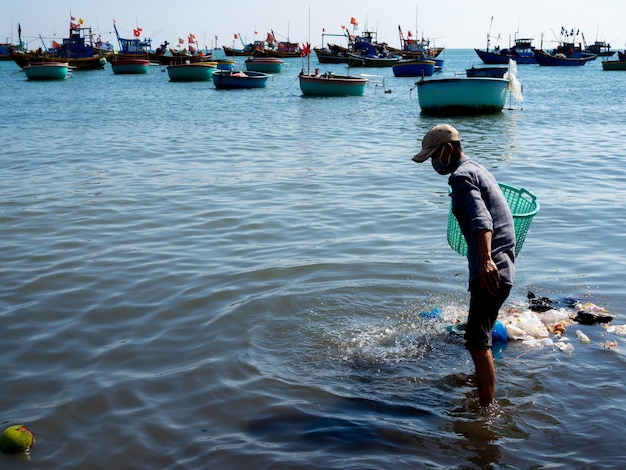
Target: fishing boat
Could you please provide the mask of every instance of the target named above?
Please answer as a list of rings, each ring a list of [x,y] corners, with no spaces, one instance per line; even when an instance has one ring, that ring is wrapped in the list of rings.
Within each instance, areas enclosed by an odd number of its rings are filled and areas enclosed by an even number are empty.
[[[10,48],[15,47],[10,43],[0,43],[0,60],[11,60],[11,56],[9,52]]]
[[[390,67],[402,60],[400,56],[371,55],[360,55],[348,52],[347,57],[347,61],[348,67]]]
[[[505,105],[509,83],[509,79],[484,77],[472,78],[463,78],[459,77],[429,80],[423,79],[416,83],[417,87],[419,104],[422,112],[426,114],[441,115],[473,115],[495,113],[500,112]]]
[[[245,44],[242,43],[243,47],[241,48],[230,47],[226,46],[222,46],[225,56],[233,56],[247,57],[253,55],[254,51],[258,49],[263,50],[264,46],[260,40],[255,43]]]
[[[390,67],[401,59],[401,56],[392,54],[389,49],[387,43],[378,43],[376,40],[376,33],[371,31],[363,31],[361,35],[355,37],[351,40],[347,54],[347,62],[349,67]]]
[[[401,47],[399,49],[391,47],[389,47],[390,54],[399,55],[404,59],[423,60],[432,60],[439,56],[443,51],[445,47],[430,47],[430,39],[426,39],[423,37],[420,39],[414,39],[412,32],[408,31],[406,39],[405,38],[400,25],[398,27]]]
[[[52,48],[33,51],[22,51],[11,47],[9,54],[16,64],[22,68],[26,67],[32,63],[45,62],[56,62],[67,63],[72,69],[81,71],[103,69],[108,59],[113,56],[113,52],[109,52],[96,48],[93,43],[93,36],[91,28],[82,26],[82,19],[77,24],[73,18],[70,23],[69,37],[63,39],[62,43],[52,42]]]
[[[259,88],[265,87],[269,76],[268,74],[260,72],[247,72],[228,70],[215,70],[212,75],[213,82],[216,88],[221,89],[236,89]]]
[[[247,70],[272,74],[281,73],[284,62],[282,59],[271,57],[251,57],[245,60],[245,65]]]
[[[582,66],[591,61],[595,60],[597,56],[593,55],[585,55],[576,57],[574,56],[567,56],[566,54],[558,52],[556,53],[549,53],[540,49],[535,49],[534,52],[537,63],[541,66]]]
[[[29,80],[58,80],[67,78],[69,71],[69,64],[66,62],[42,62],[25,66],[23,69],[26,75]]]
[[[502,78],[507,71],[508,71],[508,67],[473,67],[466,69],[466,77],[485,77]]]
[[[533,38],[514,38],[514,45],[507,48],[501,49],[497,46],[490,50],[490,42],[488,38],[486,50],[481,50],[477,48],[474,49],[476,53],[483,63],[490,65],[497,64],[507,64],[509,59],[513,59],[519,64],[536,64],[537,62],[534,53],[534,46],[532,46]]]
[[[204,62],[194,62],[196,63],[178,64],[173,64],[166,67],[170,81],[177,82],[181,82],[210,81],[216,67],[216,63]]]
[[[418,77],[431,76],[435,71],[436,62],[432,60],[402,60],[392,66],[392,71],[395,77]]]
[[[626,70],[626,60],[604,60],[606,61],[602,61],[602,67],[604,71],[622,71]]]
[[[609,57],[614,55],[616,51],[611,50],[611,45],[605,42],[601,41],[595,41],[594,44],[588,45],[584,50],[585,52],[602,57]]]
[[[150,62],[148,59],[132,58],[117,58],[111,61],[112,70],[114,74],[146,74],[149,70],[150,66]]]
[[[149,38],[140,39],[142,29],[138,27],[133,30],[134,36],[132,39],[122,38],[120,35],[115,20],[113,23],[114,29],[119,45],[119,50],[114,58],[116,61],[140,59],[144,59],[151,60],[150,56],[151,48],[151,39]],[[155,62],[160,62],[160,56],[165,53],[167,45],[159,49],[159,55],[155,54],[152,58]],[[122,67],[123,64],[120,64],[120,70],[131,70],[130,63],[129,62],[128,67]],[[144,73],[142,72],[129,72],[132,73]],[[139,64],[136,70],[140,70]],[[119,72],[122,73],[130,73],[128,72]]]
[[[347,63],[348,58],[347,55],[348,49],[344,47],[332,44],[328,44],[327,48],[320,48],[314,47],[314,51],[320,64],[336,64]]]

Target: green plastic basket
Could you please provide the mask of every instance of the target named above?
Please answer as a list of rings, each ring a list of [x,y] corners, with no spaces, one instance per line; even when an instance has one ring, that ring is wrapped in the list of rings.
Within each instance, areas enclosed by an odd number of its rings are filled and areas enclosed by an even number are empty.
[[[521,250],[531,224],[533,218],[539,211],[540,207],[535,195],[529,191],[523,188],[519,189],[505,184],[500,183],[499,185],[503,192],[511,211],[513,217],[516,240],[515,247],[515,255],[517,256]],[[452,211],[451,205],[450,207],[447,230],[447,237],[450,247],[463,256],[467,256],[468,252],[468,247],[457,220]]]

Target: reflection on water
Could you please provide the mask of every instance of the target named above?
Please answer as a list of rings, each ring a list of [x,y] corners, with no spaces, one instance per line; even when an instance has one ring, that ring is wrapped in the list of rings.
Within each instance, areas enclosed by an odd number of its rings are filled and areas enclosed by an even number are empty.
[[[413,80],[396,80],[389,70],[376,71],[394,93],[382,93],[376,77],[362,98],[312,100],[299,97],[296,60],[262,90],[218,94],[210,84],[171,84],[157,66],[142,78],[114,76],[110,70],[76,74],[62,83],[29,83],[11,63],[0,63],[2,110],[0,202],[3,248],[0,252],[0,328],[3,332],[3,421],[27,423],[38,438],[30,457],[38,468],[177,468],[472,468],[612,465],[624,456],[614,440],[597,438],[597,429],[625,430],[621,347],[605,350],[600,343],[622,337],[595,326],[584,327],[591,344],[573,342],[573,353],[509,342],[493,350],[497,369],[496,406],[488,417],[479,414],[471,361],[461,339],[449,334],[446,327],[467,315],[466,261],[447,247],[445,232],[449,201],[445,179],[411,160],[425,131],[440,120],[420,115]],[[611,311],[620,325],[626,300],[623,202],[626,198],[624,167],[615,151],[623,146],[619,104],[613,92],[626,86],[626,74],[603,75],[599,62],[578,71],[520,67],[518,77],[524,86],[524,107],[490,116],[449,119],[462,133],[467,153],[489,167],[502,182],[534,191],[542,204],[520,256],[511,302],[524,301],[529,290],[541,295],[589,298]],[[446,74],[465,69],[476,61],[472,51],[446,51]],[[436,308],[443,313],[438,320],[419,316]],[[16,462],[0,454],[0,468]],[[327,67],[341,73],[344,65]]]

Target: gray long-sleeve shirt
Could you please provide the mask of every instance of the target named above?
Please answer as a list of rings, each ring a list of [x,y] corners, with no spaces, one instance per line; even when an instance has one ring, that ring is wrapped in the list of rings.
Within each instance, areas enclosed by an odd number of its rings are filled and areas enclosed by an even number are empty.
[[[502,283],[513,286],[515,271],[514,260],[515,234],[513,220],[508,204],[497,182],[491,173],[481,165],[465,156],[459,160],[455,169],[450,176],[448,182],[451,188],[452,210],[457,219],[468,246],[469,284],[479,275],[479,262],[477,242],[475,234],[477,230],[486,229],[492,232],[491,256],[499,271]]]

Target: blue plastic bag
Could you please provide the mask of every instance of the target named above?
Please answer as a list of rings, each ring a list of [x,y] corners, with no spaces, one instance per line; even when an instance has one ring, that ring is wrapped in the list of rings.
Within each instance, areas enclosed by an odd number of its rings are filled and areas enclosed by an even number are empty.
[[[420,317],[428,319],[432,319],[439,318],[441,313],[439,308],[435,307],[432,311],[428,312],[420,312],[419,315]]]
[[[492,337],[494,342],[506,342],[508,338],[506,328],[503,323],[498,320],[497,320],[494,326],[492,333]]]

